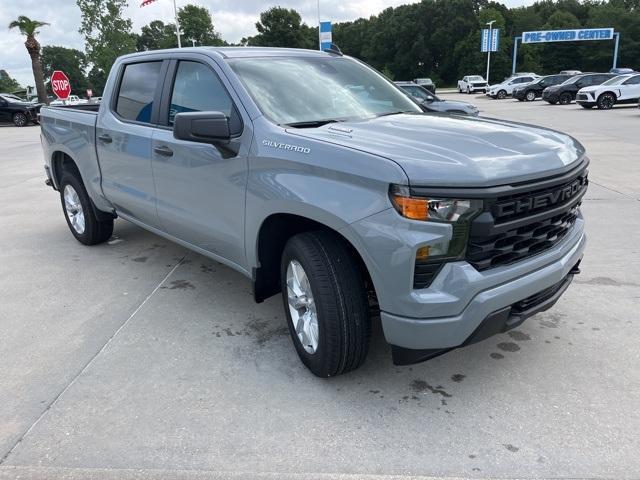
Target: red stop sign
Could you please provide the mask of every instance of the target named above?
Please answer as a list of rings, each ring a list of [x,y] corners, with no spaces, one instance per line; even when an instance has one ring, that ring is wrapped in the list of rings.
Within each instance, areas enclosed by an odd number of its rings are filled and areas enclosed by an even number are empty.
[[[69,80],[65,73],[57,70],[52,73],[51,79],[51,84],[53,92],[58,98],[62,100],[66,100],[69,96],[71,92],[71,88]]]

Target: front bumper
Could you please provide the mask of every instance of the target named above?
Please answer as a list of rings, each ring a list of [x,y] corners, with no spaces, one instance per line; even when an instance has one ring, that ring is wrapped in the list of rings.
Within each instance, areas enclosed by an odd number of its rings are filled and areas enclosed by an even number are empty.
[[[450,226],[426,222],[407,221],[390,209],[351,224],[354,244],[364,259],[376,289],[381,312],[382,325],[387,342],[396,347],[422,350],[426,349],[445,350],[463,345],[486,318],[493,313],[511,306],[556,284],[565,278],[582,257],[585,246],[584,221],[579,215],[573,227],[559,243],[544,251],[515,263],[479,271],[465,260],[445,263],[428,288],[417,289],[413,288],[413,266],[417,249],[451,235]]]
[[[553,102],[557,102],[559,99],[559,94],[555,93],[544,92],[542,96],[542,99],[550,103]]]
[[[480,342],[494,335],[506,332],[520,325],[528,318],[536,314],[549,309],[554,305],[566,290],[572,281],[575,274],[580,273],[579,260],[566,277],[556,284],[520,301],[491,313],[484,319],[476,329],[464,342],[461,346],[465,346]],[[392,345],[393,362],[397,365],[406,365],[424,361],[447,352],[455,348],[417,349],[410,349]]]
[[[492,333],[497,333],[517,325],[533,314],[550,307],[560,296],[568,284],[561,289],[551,302],[546,302],[544,307],[531,311],[512,315],[513,306],[518,303],[554,286],[559,285],[575,273],[574,269],[581,260],[586,242],[585,234],[581,232],[579,239],[569,246],[564,242],[557,246],[563,249],[562,255],[554,261],[543,267],[511,280],[483,290],[473,296],[461,313],[453,316],[445,316],[422,318],[415,318],[395,315],[382,311],[381,316],[383,328],[387,342],[402,349],[433,350],[438,354],[450,349],[473,342],[474,333],[487,321],[493,324],[496,316],[502,319],[501,326]],[[468,284],[465,288],[473,289],[473,284]],[[531,263],[531,260],[524,260],[523,264]],[[433,356],[434,352],[430,352],[429,356]]]

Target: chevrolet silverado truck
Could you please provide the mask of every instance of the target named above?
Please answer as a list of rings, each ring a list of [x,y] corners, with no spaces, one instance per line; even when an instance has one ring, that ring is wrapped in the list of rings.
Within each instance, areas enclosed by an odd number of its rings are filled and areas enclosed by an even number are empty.
[[[235,269],[250,278],[257,303],[280,293],[293,343],[301,360],[316,376],[331,377],[357,368],[367,357],[372,320],[379,318],[395,364],[415,363],[508,330],[557,302],[577,272],[585,246],[584,222],[579,208],[587,187],[588,158],[582,145],[570,136],[544,128],[493,119],[425,113],[393,83],[363,63],[333,50],[326,52],[292,49],[232,47],[200,47],[138,53],[120,57],[111,68],[101,105],[41,108],[46,183],[59,192],[64,216],[74,238],[88,246],[108,240],[117,216]]]

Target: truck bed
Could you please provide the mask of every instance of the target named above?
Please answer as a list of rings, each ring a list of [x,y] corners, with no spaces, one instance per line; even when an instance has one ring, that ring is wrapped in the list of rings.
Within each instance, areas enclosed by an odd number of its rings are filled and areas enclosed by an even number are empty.
[[[43,106],[40,113],[40,119],[42,135],[42,142],[46,164],[52,173],[54,184],[57,188],[56,177],[59,173],[57,169],[56,161],[59,161],[61,156],[67,155],[75,161],[83,179],[89,195],[96,204],[102,205],[101,198],[100,173],[96,148],[96,126],[99,104],[88,104],[72,106]]]

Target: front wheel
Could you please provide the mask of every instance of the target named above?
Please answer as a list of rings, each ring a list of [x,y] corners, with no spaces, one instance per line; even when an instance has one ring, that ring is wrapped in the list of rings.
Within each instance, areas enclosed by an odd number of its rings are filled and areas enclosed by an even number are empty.
[[[359,266],[343,239],[334,233],[323,231],[312,231],[296,235],[287,242],[281,260],[281,282],[283,298],[288,325],[298,356],[311,372],[320,377],[332,377],[355,369],[363,363],[367,355],[371,328],[370,314],[365,285]]]
[[[525,96],[526,100],[529,102],[534,101],[536,96],[535,97],[535,92],[531,91],[528,91]]]
[[[93,245],[104,242],[111,237],[113,230],[113,219],[109,218],[101,220],[97,218],[92,202],[87,193],[82,181],[75,175],[70,172],[65,172],[62,177],[59,186],[63,211],[69,228],[71,232],[78,241],[86,245]]]
[[[566,105],[570,104],[573,99],[571,94],[564,92],[566,93],[562,93],[559,98],[559,103],[562,105]]]
[[[598,109],[610,109],[614,106],[616,99],[614,95],[610,93],[602,93],[604,94],[600,95],[597,101],[597,105]]]
[[[500,99],[505,99],[507,95],[507,92],[504,90],[500,90],[497,94],[497,98]]]
[[[27,116],[23,113],[19,112],[13,115],[12,120],[15,126],[19,127],[23,127],[27,125],[28,121],[28,120]]]

